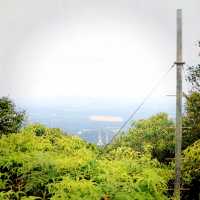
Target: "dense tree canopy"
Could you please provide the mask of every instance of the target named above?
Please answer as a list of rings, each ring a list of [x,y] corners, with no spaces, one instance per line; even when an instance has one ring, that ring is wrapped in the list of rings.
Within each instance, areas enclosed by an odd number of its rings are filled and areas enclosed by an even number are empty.
[[[40,125],[32,125],[15,134],[5,135],[0,139],[0,153],[1,157],[0,164],[0,199],[4,200],[11,199],[40,199],[65,200],[69,199],[78,200],[98,200],[102,199],[123,200],[161,200],[168,199],[167,195],[167,183],[171,176],[171,170],[162,166],[157,160],[152,160],[150,154],[139,154],[130,148],[118,148],[114,149],[104,156],[100,155],[100,150],[94,145],[90,145],[77,137],[65,135],[58,129],[49,129]]]

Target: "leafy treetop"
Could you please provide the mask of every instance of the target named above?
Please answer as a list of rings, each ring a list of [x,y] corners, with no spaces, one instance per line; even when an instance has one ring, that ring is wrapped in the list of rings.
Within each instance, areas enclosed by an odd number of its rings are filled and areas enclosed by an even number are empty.
[[[21,127],[22,127],[25,117],[25,112],[23,111],[19,111],[17,110],[15,105],[10,99],[6,97],[2,97],[1,99],[0,97],[0,136],[4,134],[14,133],[18,132]]]

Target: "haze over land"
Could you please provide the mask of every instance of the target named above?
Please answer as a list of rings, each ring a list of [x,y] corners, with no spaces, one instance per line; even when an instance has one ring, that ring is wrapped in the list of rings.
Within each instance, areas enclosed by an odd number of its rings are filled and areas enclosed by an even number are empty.
[[[26,99],[16,100],[16,104],[27,111],[28,118],[28,122],[37,122],[42,123],[50,127],[58,127],[62,129],[66,132],[73,134],[78,134],[85,139],[92,142],[96,142],[98,138],[98,134],[100,130],[106,134],[110,134],[109,139],[112,137],[124,122],[136,108],[141,101],[141,99],[129,98],[103,98],[69,97],[63,97],[59,99],[50,99],[44,98],[37,101],[30,101]],[[157,99],[149,99],[139,112],[134,116],[133,120],[141,119],[142,118],[146,118],[156,113],[161,112],[167,112],[173,118],[175,114],[175,98],[163,96],[162,98]]]

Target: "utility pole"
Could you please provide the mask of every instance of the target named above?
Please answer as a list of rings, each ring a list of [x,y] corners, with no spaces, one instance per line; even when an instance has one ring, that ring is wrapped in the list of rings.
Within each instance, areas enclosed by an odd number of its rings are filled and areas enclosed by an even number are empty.
[[[180,200],[181,180],[181,156],[182,136],[182,70],[184,63],[182,59],[182,11],[181,9],[177,9],[177,56],[175,64],[176,64],[177,78],[176,76],[177,81],[176,86],[176,136],[175,155],[175,175],[176,175],[174,191],[174,196],[176,200]]]

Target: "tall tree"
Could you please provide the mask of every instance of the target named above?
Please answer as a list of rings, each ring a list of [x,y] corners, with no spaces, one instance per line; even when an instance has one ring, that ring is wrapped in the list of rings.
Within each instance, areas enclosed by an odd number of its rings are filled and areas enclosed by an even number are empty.
[[[200,194],[199,192],[200,186],[199,188],[200,182],[200,167],[199,169],[200,163],[199,155],[200,139],[200,65],[196,65],[198,66],[193,66],[188,68],[187,73],[188,71],[186,79],[191,86],[190,96],[189,94],[187,97],[185,108],[185,115],[183,118],[183,127],[185,127],[183,130],[183,150],[184,148],[183,155],[183,175],[188,178],[190,176],[189,183],[185,182],[184,186],[182,186],[190,189],[187,191],[183,191],[183,194],[182,199],[185,200],[189,200],[193,199],[195,200],[199,199]]]
[[[187,80],[191,87],[190,95],[187,96],[187,98],[185,108],[185,115],[183,119],[183,127],[185,127],[183,131],[183,149],[188,148],[186,147],[192,144],[197,140],[200,139],[200,65],[198,65],[189,67],[188,66],[186,79]]]
[[[14,133],[18,132],[21,127],[22,127],[25,117],[25,112],[23,111],[19,111],[17,110],[15,105],[10,99],[6,97],[2,97],[1,99],[0,97],[0,136],[5,134]]]

